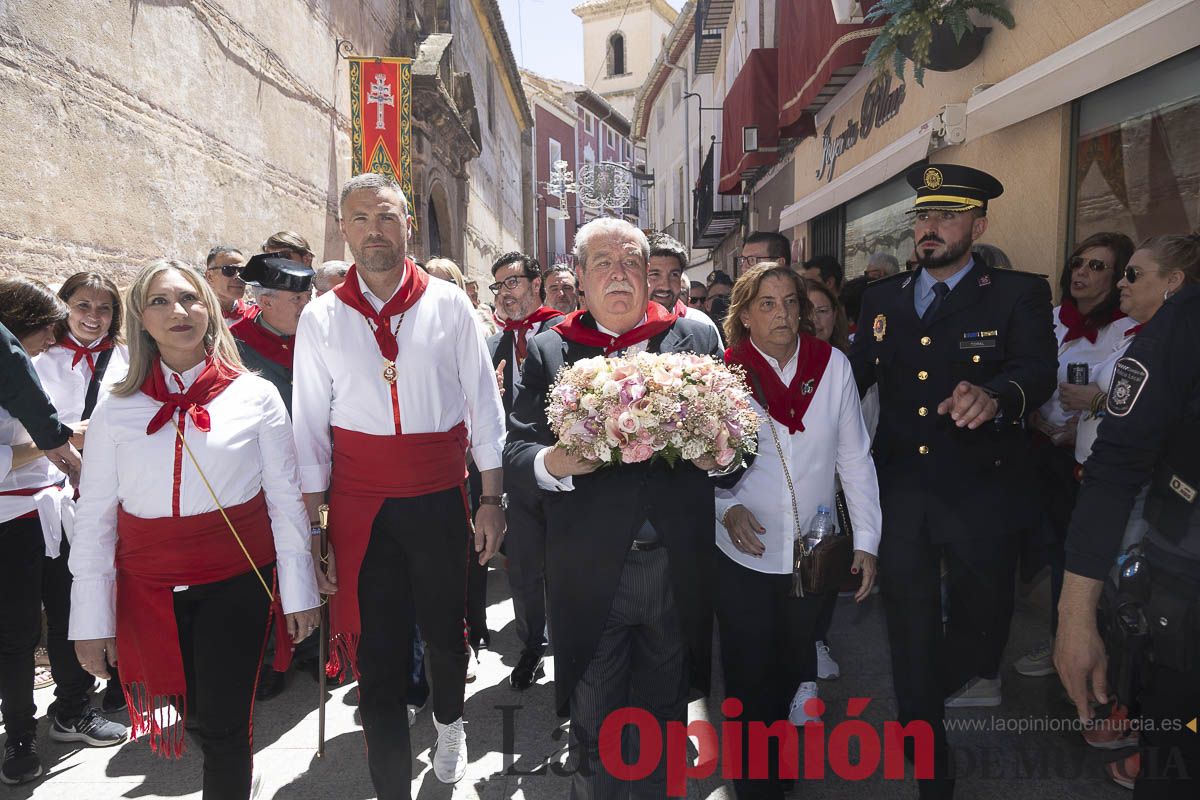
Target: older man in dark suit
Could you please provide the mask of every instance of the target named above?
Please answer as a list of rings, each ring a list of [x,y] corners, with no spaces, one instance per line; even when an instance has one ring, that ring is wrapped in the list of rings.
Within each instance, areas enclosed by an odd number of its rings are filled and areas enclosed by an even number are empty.
[[[508,481],[508,531],[505,544],[509,580],[513,598],[516,633],[522,647],[522,653],[510,676],[510,685],[519,691],[531,688],[541,670],[546,647],[545,556],[546,536],[540,491],[529,493]],[[527,355],[529,340],[562,319],[562,313],[540,303],[542,280],[537,260],[519,251],[502,254],[492,265],[493,283],[490,288],[503,315],[502,331],[487,339],[493,365],[503,377],[502,400],[506,414],[511,413],[514,400],[520,389],[516,379]]]
[[[665,763],[644,780],[628,784],[610,774],[599,761],[598,733],[607,715],[624,707],[647,709],[661,725],[685,719],[689,685],[707,691],[712,609],[708,586],[714,548],[714,495],[706,470],[716,467],[708,458],[671,467],[660,461],[598,469],[598,465],[571,455],[557,444],[544,411],[549,390],[560,368],[582,359],[647,351],[659,353],[688,351],[720,357],[720,344],[713,329],[674,315],[648,298],[647,269],[649,246],[644,233],[625,221],[603,217],[578,230],[575,249],[581,286],[589,299],[589,310],[576,312],[531,341],[510,420],[505,462],[510,484],[542,496],[547,528],[546,564],[558,705],[570,709],[572,734],[579,759],[572,786],[571,798],[665,797]],[[632,736],[624,756],[627,764],[637,760]]]

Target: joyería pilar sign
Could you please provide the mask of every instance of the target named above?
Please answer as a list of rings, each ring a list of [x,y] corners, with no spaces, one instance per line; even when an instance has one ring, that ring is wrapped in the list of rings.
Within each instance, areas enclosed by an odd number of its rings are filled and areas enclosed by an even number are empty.
[[[833,135],[836,118],[830,118],[823,132],[822,162],[815,175],[818,180],[832,180],[838,159],[841,155],[855,147],[860,140],[868,138],[872,131],[882,126],[898,114],[906,95],[906,85],[901,83],[893,89],[891,74],[873,79],[864,95],[858,119],[849,119],[841,133]]]

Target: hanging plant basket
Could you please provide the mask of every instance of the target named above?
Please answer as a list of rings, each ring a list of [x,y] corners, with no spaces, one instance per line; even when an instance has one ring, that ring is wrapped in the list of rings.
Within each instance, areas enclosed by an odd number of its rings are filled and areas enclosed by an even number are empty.
[[[933,34],[924,68],[938,72],[950,72],[965,68],[981,54],[986,36],[992,32],[992,27],[974,27],[964,33],[961,40],[957,40],[954,31],[948,23],[941,23],[933,27]],[[912,36],[897,37],[897,49],[911,61],[914,53]]]

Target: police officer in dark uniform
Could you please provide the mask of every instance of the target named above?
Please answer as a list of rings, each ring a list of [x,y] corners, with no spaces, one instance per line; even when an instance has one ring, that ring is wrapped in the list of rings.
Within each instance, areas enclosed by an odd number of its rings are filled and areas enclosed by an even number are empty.
[[[69,441],[73,433],[71,429],[59,421],[56,410],[43,389],[33,365],[20,342],[5,326],[0,325],[0,405],[22,424],[34,442],[59,469],[76,478],[81,464],[79,455]]]
[[[230,331],[237,341],[238,350],[246,366],[271,382],[278,390],[290,415],[292,396],[292,366],[295,334],[300,314],[311,298],[314,271],[302,263],[272,254],[260,254],[252,257],[240,273],[241,280],[255,289],[258,304],[255,312],[231,326]]]
[[[1017,532],[1025,522],[1017,512],[1030,497],[1021,477],[1027,453],[1020,420],[1052,395],[1057,365],[1049,286],[1042,276],[990,268],[973,260],[970,247],[987,230],[987,203],[1004,191],[999,181],[984,172],[955,164],[915,167],[906,177],[918,194],[912,211],[919,269],[873,282],[863,294],[861,315],[850,356],[861,393],[878,384],[881,410],[873,451],[879,477],[884,529],[878,558],[900,722],[926,721],[933,727],[935,779],[920,781],[920,797],[951,797],[954,783],[943,721],[944,704],[986,706],[1000,703],[998,670],[1011,616]],[[948,570],[949,626],[942,630],[941,566]]]
[[[1082,482],[1068,534],[1065,584],[1059,606],[1060,623],[1055,645],[1055,665],[1083,720],[1092,716],[1087,697],[1089,676],[1097,701],[1108,701],[1107,659],[1098,633],[1096,614],[1104,580],[1112,569],[1136,494],[1149,482],[1144,517],[1150,525],[1141,545],[1123,565],[1115,609],[1129,599],[1133,616],[1120,615],[1121,624],[1137,629],[1148,639],[1148,656],[1135,687],[1143,720],[1140,738],[1140,768],[1134,798],[1195,798],[1200,784],[1200,602],[1200,320],[1200,237],[1167,237],[1179,258],[1171,266],[1183,279],[1117,364],[1097,442],[1083,469]]]

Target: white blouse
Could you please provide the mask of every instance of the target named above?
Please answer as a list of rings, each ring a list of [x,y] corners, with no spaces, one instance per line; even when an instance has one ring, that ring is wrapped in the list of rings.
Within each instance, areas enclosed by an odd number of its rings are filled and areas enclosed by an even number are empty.
[[[40,457],[16,469],[12,469],[14,446],[28,444],[33,441],[21,423],[0,407],[0,523],[8,522],[31,512],[37,512],[45,544],[46,554],[52,559],[60,555],[61,537],[65,527],[70,542],[73,531],[74,506],[72,501],[73,489],[66,481],[66,476],[44,457]],[[4,495],[6,491],[38,489],[33,495]]]
[[[1063,344],[1067,329],[1059,320],[1061,305],[1054,308],[1053,317],[1056,339],[1058,343],[1058,381],[1054,392],[1039,410],[1041,417],[1054,427],[1062,427],[1080,412],[1067,412],[1062,409],[1058,385],[1068,381],[1068,365],[1072,363],[1085,363],[1089,365],[1089,383],[1096,383],[1096,373],[1099,366],[1117,346],[1121,346],[1125,331],[1137,323],[1130,318],[1123,317],[1099,329],[1095,343],[1090,342],[1084,336]]]
[[[72,365],[75,353],[65,347],[55,345],[32,360],[44,388],[54,404],[61,422],[68,425],[80,421],[87,392],[92,375],[85,358]],[[126,345],[116,345],[113,349],[101,383],[98,401],[107,395],[113,386],[125,376],[128,368],[128,351]],[[92,344],[93,348],[103,342],[101,338]]]
[[[876,555],[881,535],[881,516],[878,483],[857,388],[848,358],[835,348],[804,417],[805,430],[791,434],[755,402],[755,409],[760,415],[757,457],[733,489],[716,489],[716,539],[718,547],[732,560],[752,570],[774,574],[792,573],[794,528],[792,498],[771,430],[772,426],[779,441],[795,491],[800,530],[804,534],[819,505],[827,506],[836,521],[835,498],[835,474],[840,477],[853,527],[854,549]],[[735,505],[744,505],[766,531],[759,535],[766,551],[759,558],[738,551],[721,521],[727,511]],[[796,353],[782,368],[776,360],[758,350],[786,384],[790,384],[798,368]]]
[[[471,455],[480,471],[501,467],[505,434],[505,419],[491,358],[467,295],[451,283],[431,279],[423,295],[405,314],[390,318],[399,346],[396,387],[402,433],[445,433],[464,420],[470,431]],[[293,420],[303,493],[321,492],[328,488],[332,457],[331,426],[373,435],[391,436],[396,434],[389,383],[383,377],[384,361],[368,320],[341,300],[332,291],[309,303],[301,317],[297,331],[293,378]],[[359,276],[360,289],[377,311],[386,301],[373,295]]]
[[[161,404],[141,392],[128,396],[110,395],[99,403],[91,419],[84,451],[76,529],[69,563],[74,576],[69,637],[75,641],[115,636],[115,554],[118,536],[116,526],[118,505],[137,518],[172,517],[173,481],[179,481],[179,516],[192,516],[217,510],[217,504],[186,450],[175,472],[175,427],[170,422],[151,436],[145,430]],[[255,374],[242,374],[208,405],[212,431],[200,432],[187,418],[184,439],[224,508],[242,504],[264,490],[275,544],[277,571],[283,609],[287,614],[316,607],[319,601],[311,555],[308,518],[299,490],[299,477],[288,416],[275,386]],[[201,364],[177,376],[185,387],[190,386],[205,366]],[[162,366],[169,385],[175,386],[174,372]]]

